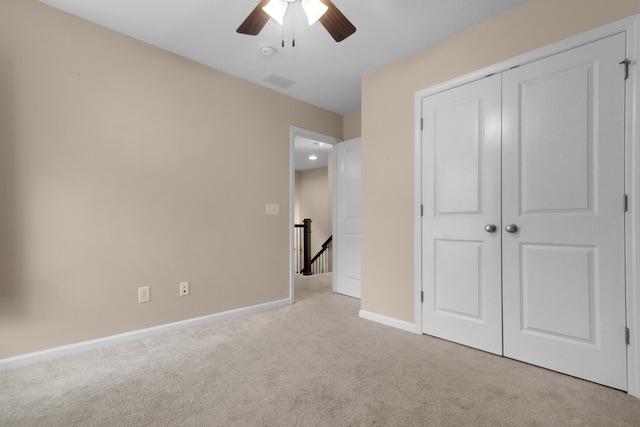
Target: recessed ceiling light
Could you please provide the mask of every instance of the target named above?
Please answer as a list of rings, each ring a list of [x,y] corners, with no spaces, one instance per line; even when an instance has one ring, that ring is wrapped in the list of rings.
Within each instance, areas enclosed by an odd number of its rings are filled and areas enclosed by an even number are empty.
[[[309,158],[309,160],[317,160],[317,156],[315,155],[310,155]]]

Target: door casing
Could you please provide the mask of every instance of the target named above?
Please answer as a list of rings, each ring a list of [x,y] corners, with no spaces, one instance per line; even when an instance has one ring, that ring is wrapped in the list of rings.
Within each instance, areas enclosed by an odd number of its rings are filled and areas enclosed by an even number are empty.
[[[422,283],[422,242],[421,199],[422,189],[421,114],[422,98],[480,79],[488,75],[505,71],[516,66],[535,61],[614,34],[625,33],[627,45],[627,59],[630,63],[626,91],[625,166],[625,191],[629,198],[628,209],[625,217],[626,285],[627,322],[630,338],[627,348],[628,371],[628,394],[640,398],[640,206],[640,121],[638,117],[640,113],[640,68],[637,64],[640,59],[640,15],[635,15],[493,65],[420,91],[415,93],[414,116],[415,129],[414,140],[414,269],[415,284],[414,303],[414,316],[415,332],[422,334],[422,305],[421,301]],[[621,73],[625,71],[621,64]]]

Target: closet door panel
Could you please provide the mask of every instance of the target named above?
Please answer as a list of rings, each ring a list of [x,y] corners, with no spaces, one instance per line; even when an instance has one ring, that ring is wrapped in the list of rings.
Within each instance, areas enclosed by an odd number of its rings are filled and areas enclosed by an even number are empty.
[[[625,57],[625,35],[617,35],[505,72],[503,76],[503,223],[517,226],[517,231],[503,234],[504,355],[624,390],[627,386],[625,330],[624,223],[624,115],[625,83],[620,63]]]
[[[422,224],[423,266],[423,331],[428,334],[498,354],[502,354],[501,279],[500,260],[500,86],[501,77],[497,75],[425,98],[422,107],[424,126],[422,143],[423,157],[423,194],[424,214]],[[495,231],[487,232],[486,225],[495,225]]]

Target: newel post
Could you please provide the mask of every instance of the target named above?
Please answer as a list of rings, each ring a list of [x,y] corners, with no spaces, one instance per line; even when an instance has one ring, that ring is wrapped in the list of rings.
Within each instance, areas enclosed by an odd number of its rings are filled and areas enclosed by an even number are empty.
[[[304,242],[303,240],[304,248],[304,262],[303,275],[312,275],[311,266],[311,225],[312,219],[303,219],[304,229]]]

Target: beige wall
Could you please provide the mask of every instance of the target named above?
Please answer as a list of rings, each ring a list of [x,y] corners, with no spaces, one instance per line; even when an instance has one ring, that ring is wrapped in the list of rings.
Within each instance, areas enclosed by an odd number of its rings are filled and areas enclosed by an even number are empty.
[[[290,125],[341,138],[342,117],[146,45],[30,0],[3,0],[0,4],[0,354],[1,358],[289,297],[289,215],[265,216],[265,203],[279,203],[281,213],[289,211]],[[151,285],[151,303],[137,304],[137,287]],[[191,281],[191,296],[178,297],[178,282]]]
[[[362,206],[362,309],[367,311],[410,322],[414,322],[414,240],[413,217],[414,189],[414,95],[417,91],[611,22],[640,12],[640,0],[531,0],[522,6],[403,60],[368,75],[363,80],[362,119],[362,159],[363,163]]]
[[[302,220],[308,218],[312,220],[312,256],[316,254],[321,248],[323,243],[332,233],[332,189],[330,186],[329,171],[327,167],[296,172],[296,204],[299,208],[296,221],[298,223],[302,223]]]
[[[348,140],[356,138],[361,136],[361,111],[357,111],[352,113],[351,113],[344,116],[343,125],[343,139]]]

